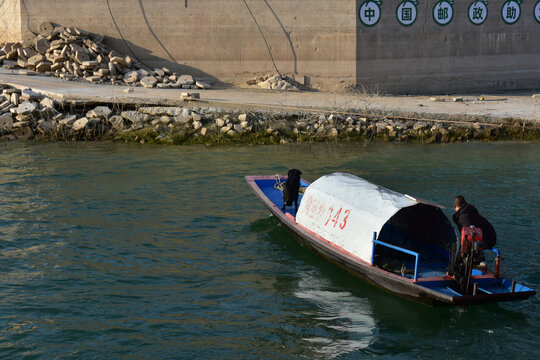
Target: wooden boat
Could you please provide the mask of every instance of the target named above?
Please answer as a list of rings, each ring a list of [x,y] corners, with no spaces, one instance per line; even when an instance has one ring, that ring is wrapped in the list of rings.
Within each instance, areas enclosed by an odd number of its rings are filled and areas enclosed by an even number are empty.
[[[458,254],[451,249],[456,242],[456,236],[453,226],[441,210],[442,206],[432,202],[396,192],[374,184],[353,175],[342,173],[334,173],[322,177],[310,184],[302,179],[300,185],[306,189],[299,197],[298,213],[292,208],[288,207],[283,210],[282,183],[286,176],[246,176],[247,183],[275,217],[306,246],[355,275],[382,289],[409,299],[430,305],[462,305],[525,299],[535,294],[534,290],[499,275],[500,254],[497,249],[492,249],[495,253],[495,270],[479,270],[469,266],[466,288],[458,286],[458,276],[453,272],[453,254]],[[452,270],[449,276],[449,266]]]

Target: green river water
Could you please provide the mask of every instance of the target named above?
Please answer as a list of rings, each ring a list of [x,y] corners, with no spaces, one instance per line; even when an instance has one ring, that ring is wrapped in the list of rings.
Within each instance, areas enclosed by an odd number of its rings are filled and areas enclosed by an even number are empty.
[[[460,193],[494,224],[499,236],[497,247],[503,252],[505,274],[540,290],[540,143],[467,143],[429,146],[396,144],[311,144],[268,146],[194,147],[106,143],[0,143],[0,359],[465,359],[537,359],[540,355],[540,302],[537,296],[525,301],[476,306],[432,308],[396,297],[370,286],[301,246],[269,213],[245,183],[244,175],[286,173],[288,168],[300,168],[308,181],[334,171],[350,172],[391,189],[448,205],[445,213],[451,216],[451,200]]]

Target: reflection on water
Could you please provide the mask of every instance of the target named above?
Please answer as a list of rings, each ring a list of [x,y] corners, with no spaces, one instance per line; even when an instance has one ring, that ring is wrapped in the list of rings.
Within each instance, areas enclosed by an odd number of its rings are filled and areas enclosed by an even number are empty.
[[[307,342],[311,343],[316,352],[325,355],[325,358],[334,358],[344,354],[367,348],[375,336],[376,330],[376,322],[373,316],[369,300],[360,298],[350,293],[333,289],[329,281],[316,278],[306,273],[301,273],[297,291],[293,294],[298,298],[310,301],[315,305],[315,311],[305,312],[304,315],[317,319],[319,326],[332,330],[331,337],[325,337],[315,336],[304,338]]]

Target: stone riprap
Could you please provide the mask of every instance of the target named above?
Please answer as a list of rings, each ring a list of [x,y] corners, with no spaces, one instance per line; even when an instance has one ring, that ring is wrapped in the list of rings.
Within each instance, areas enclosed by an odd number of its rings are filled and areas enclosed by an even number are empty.
[[[55,27],[51,26],[40,26],[43,32],[30,41],[14,43],[7,43],[0,46],[0,64],[6,69],[25,69],[69,80],[81,79],[93,83],[107,83],[123,85],[164,88],[199,89],[207,89],[212,87],[208,84],[197,80],[190,75],[181,75],[164,68],[150,69],[135,61],[130,57],[110,49],[102,43],[104,37],[86,32],[77,28]]]
[[[533,124],[509,120],[501,124],[487,124],[460,122],[391,118],[375,115],[368,117],[356,114],[336,113],[273,111],[244,111],[236,109],[188,106],[160,106],[122,107],[112,104],[89,107],[80,104],[60,103],[30,89],[21,90],[0,84],[0,141],[37,139],[44,141],[65,140],[109,140],[172,144],[269,143],[287,143],[313,141],[368,141],[372,140],[428,143],[510,139],[527,140],[540,138],[540,129]]]

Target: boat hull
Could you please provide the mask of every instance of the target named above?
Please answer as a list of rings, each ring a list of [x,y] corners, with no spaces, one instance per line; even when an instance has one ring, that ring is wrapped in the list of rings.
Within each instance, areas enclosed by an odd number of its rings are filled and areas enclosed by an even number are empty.
[[[321,256],[334,263],[353,275],[381,289],[407,299],[432,306],[443,305],[465,305],[504,301],[520,300],[525,299],[535,294],[535,291],[506,292],[502,293],[484,294],[465,296],[457,294],[452,296],[436,290],[438,288],[445,289],[454,284],[454,280],[450,277],[426,278],[415,281],[384,270],[363,260],[319,236],[296,222],[293,214],[289,211],[284,211],[257,185],[256,180],[264,180],[273,179],[273,176],[246,176],[247,182],[266,207],[285,227],[299,242]],[[502,281],[497,278],[484,275],[477,278],[485,278],[491,281]]]

